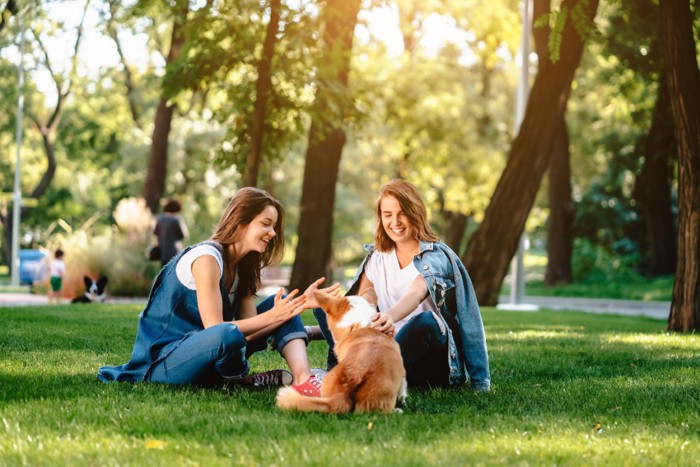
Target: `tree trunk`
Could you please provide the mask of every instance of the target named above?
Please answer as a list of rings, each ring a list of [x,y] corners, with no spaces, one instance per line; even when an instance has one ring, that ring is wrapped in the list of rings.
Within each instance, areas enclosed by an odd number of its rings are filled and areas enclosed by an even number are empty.
[[[671,197],[671,166],[670,157],[674,153],[676,144],[674,135],[673,116],[666,77],[662,74],[659,80],[658,93],[651,126],[642,144],[644,163],[635,184],[634,195],[642,210],[647,232],[649,254],[651,262],[651,274],[655,276],[673,274],[676,260],[676,242]]]
[[[570,166],[569,135],[566,120],[563,113],[552,145],[548,174],[549,178],[549,188],[548,197],[550,212],[547,230],[547,249],[548,259],[544,281],[545,285],[550,286],[572,282],[572,274],[571,259],[573,247],[573,226],[575,214],[575,206],[572,196]],[[548,25],[533,29],[536,51],[541,63],[546,63],[549,59],[548,36],[551,31]],[[551,12],[551,0],[535,0],[533,4],[533,19],[536,20]]]
[[[660,12],[662,27],[662,37],[665,53],[665,72],[668,82],[676,136],[679,172],[678,215],[678,255],[668,329],[672,331],[688,332],[700,330],[700,182],[700,98],[700,78],[692,26],[692,16],[689,0],[660,0]]]
[[[154,124],[146,178],[142,192],[142,196],[150,210],[154,214],[158,212],[160,201],[165,191],[165,185],[167,173],[168,149],[168,142],[174,108],[174,104],[170,104],[166,98],[162,96],[157,107]],[[185,39],[184,29],[189,9],[187,0],[180,0],[176,9],[173,24],[170,49],[166,61],[166,66],[178,58]]]
[[[469,218],[470,217],[460,212],[447,211],[443,211],[443,216],[446,221],[446,225],[444,243],[448,245],[454,252],[459,252],[462,246],[462,238],[466,230]]]
[[[562,115],[552,148],[548,175],[549,179],[549,191],[548,195],[550,212],[547,231],[547,249],[548,259],[544,282],[546,286],[572,283],[572,264],[571,260],[573,247],[573,226],[575,214],[575,205],[572,198],[570,167],[569,136],[565,118]]]
[[[487,209],[482,223],[471,239],[463,259],[475,286],[478,301],[483,305],[496,305],[498,298],[498,293],[523,231],[525,222],[533,203],[544,173],[548,167],[551,149],[571,91],[571,84],[583,51],[584,42],[574,29],[571,20],[567,19],[562,35],[559,61],[544,60],[534,82],[520,131],[512,145],[506,166]],[[592,22],[598,5],[598,0],[581,3],[576,0],[564,0],[560,7],[571,15],[572,8],[582,8],[583,17],[589,26]]]
[[[305,164],[298,230],[299,239],[289,287],[302,289],[321,276],[330,277],[330,268],[335,190],[341,153],[346,140],[345,132],[341,126],[349,105],[349,99],[347,87],[354,31],[361,0],[328,0],[324,10],[323,54],[318,70],[317,86]]]
[[[246,166],[244,176],[244,186],[256,186],[262,154],[262,147],[264,132],[264,125],[266,116],[268,97],[272,89],[271,70],[280,19],[281,0],[271,0],[270,9],[270,19],[267,27],[266,36],[264,40],[262,56],[258,66],[258,74],[256,84],[256,94],[253,113],[249,146],[246,158]]]

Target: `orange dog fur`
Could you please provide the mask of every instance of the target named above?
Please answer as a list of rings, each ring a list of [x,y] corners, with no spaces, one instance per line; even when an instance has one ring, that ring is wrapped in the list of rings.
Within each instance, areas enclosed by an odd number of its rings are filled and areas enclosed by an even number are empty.
[[[309,397],[301,395],[291,387],[283,387],[278,391],[276,403],[279,408],[286,410],[311,411],[334,413],[365,412],[377,411],[387,413],[395,410],[397,399],[403,400],[406,396],[406,382],[403,362],[398,344],[389,336],[369,326],[371,317],[376,311],[375,305],[371,305],[367,299],[373,300],[370,295],[345,297],[335,297],[320,291],[315,291],[314,295],[321,307],[327,315],[329,327],[335,341],[335,351],[339,362],[323,379],[321,390],[321,397]]]

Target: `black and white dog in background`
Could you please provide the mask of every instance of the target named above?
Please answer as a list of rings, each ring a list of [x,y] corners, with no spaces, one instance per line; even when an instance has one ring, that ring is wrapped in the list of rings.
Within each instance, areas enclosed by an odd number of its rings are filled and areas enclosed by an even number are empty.
[[[84,281],[86,288],[86,290],[84,294],[73,299],[72,303],[104,302],[106,295],[106,285],[109,279],[105,276],[102,276],[96,281],[87,276],[84,276]]]

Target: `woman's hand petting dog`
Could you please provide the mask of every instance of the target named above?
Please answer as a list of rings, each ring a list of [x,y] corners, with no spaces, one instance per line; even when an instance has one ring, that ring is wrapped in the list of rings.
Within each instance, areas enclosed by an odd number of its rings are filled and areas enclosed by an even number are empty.
[[[372,322],[371,325],[374,328],[389,336],[393,336],[395,333],[395,325],[394,321],[392,317],[385,313],[377,313],[371,317]]]

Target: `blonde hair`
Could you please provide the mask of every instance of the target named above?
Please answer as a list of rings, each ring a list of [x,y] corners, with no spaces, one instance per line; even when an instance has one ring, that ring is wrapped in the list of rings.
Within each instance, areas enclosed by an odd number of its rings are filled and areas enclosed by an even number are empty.
[[[427,210],[423,200],[417,188],[409,182],[399,179],[394,179],[384,184],[380,189],[376,204],[375,214],[377,223],[375,230],[375,248],[379,251],[385,252],[392,250],[395,246],[394,241],[389,238],[381,222],[381,201],[388,196],[392,196],[397,199],[402,210],[413,230],[414,238],[419,241],[434,242],[440,240],[430,226],[427,220]]]
[[[223,246],[225,283],[227,288],[231,287],[236,271],[238,272],[238,285],[235,292],[241,296],[255,295],[261,284],[261,269],[274,262],[280,261],[284,253],[284,209],[281,203],[264,190],[252,187],[246,187],[238,190],[230,201],[213,233],[211,239]],[[229,247],[241,236],[243,229],[251,223],[267,206],[274,206],[279,216],[274,228],[276,235],[271,240],[263,253],[251,252],[239,259],[237,265],[233,263]]]

